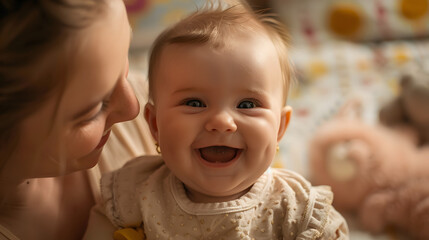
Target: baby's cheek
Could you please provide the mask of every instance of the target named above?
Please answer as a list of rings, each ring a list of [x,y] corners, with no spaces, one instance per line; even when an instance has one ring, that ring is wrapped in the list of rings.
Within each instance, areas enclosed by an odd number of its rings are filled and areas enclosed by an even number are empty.
[[[193,136],[196,131],[201,131],[201,127],[199,122],[190,117],[172,114],[166,114],[160,117],[161,120],[158,125],[158,129],[160,137],[159,141],[162,143],[169,142],[185,141],[189,141]]]
[[[244,132],[247,132],[250,136],[247,138],[251,138],[250,139],[258,144],[266,143],[269,144],[276,144],[277,135],[278,129],[276,128],[276,124],[273,120],[265,118],[261,118],[259,119],[255,119],[252,121],[247,122],[244,126],[247,130],[245,128]]]

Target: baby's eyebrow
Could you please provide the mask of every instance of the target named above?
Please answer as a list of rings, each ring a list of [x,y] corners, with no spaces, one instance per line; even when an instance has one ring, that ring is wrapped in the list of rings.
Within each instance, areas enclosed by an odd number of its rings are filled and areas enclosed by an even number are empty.
[[[188,87],[186,88],[182,88],[174,91],[173,94],[177,94],[189,92],[197,92],[202,91],[204,90],[199,88],[193,87]]]
[[[256,95],[260,96],[268,94],[267,93],[266,91],[256,88],[249,88],[251,89],[247,89],[243,90],[243,92],[253,94],[251,95]]]

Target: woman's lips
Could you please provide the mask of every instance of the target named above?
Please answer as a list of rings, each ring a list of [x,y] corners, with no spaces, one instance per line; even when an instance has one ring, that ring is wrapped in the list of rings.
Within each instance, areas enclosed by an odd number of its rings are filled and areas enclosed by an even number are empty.
[[[96,147],[96,149],[99,149],[103,147],[107,141],[110,135],[111,130],[108,130],[107,133],[104,134],[100,140],[99,144]]]

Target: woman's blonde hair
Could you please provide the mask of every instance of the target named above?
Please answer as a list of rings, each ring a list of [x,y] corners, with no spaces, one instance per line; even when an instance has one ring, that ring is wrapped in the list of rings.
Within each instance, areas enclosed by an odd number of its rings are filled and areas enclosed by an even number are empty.
[[[103,0],[1,0],[0,6],[0,144],[0,169],[8,157],[13,151],[18,141],[20,123],[27,117],[38,110],[46,100],[56,94],[60,96],[66,84],[67,78],[67,71],[72,71],[70,64],[73,54],[72,38],[76,31],[88,26],[96,16],[102,12],[104,4]]]
[[[162,50],[167,46],[171,44],[209,44],[216,48],[221,47],[225,44],[227,37],[234,32],[253,30],[262,30],[268,35],[276,48],[278,55],[283,77],[284,99],[284,105],[286,102],[288,93],[291,82],[294,77],[293,67],[288,55],[289,41],[289,37],[285,27],[271,15],[253,11],[246,3],[239,0],[229,0],[229,7],[219,2],[212,1],[201,9],[183,19],[160,34],[153,44],[150,55],[149,62],[148,76],[149,82],[149,101],[153,101],[155,72],[158,71],[157,66]]]

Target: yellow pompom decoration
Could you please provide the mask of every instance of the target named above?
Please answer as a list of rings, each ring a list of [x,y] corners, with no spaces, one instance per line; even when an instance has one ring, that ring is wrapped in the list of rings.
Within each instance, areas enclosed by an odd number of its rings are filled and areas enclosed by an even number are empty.
[[[363,26],[363,13],[357,5],[350,3],[345,2],[341,2],[332,6],[329,14],[328,15],[328,26],[331,31],[340,36],[345,37],[352,37],[356,35]]]
[[[135,230],[137,229],[129,228],[124,228],[114,232],[114,239],[117,240],[144,240],[146,239],[143,233],[143,230],[141,229]]]
[[[401,0],[400,3],[399,7],[400,11],[405,18],[412,20],[416,20],[420,19],[425,16],[428,12],[429,6],[428,0]]]

